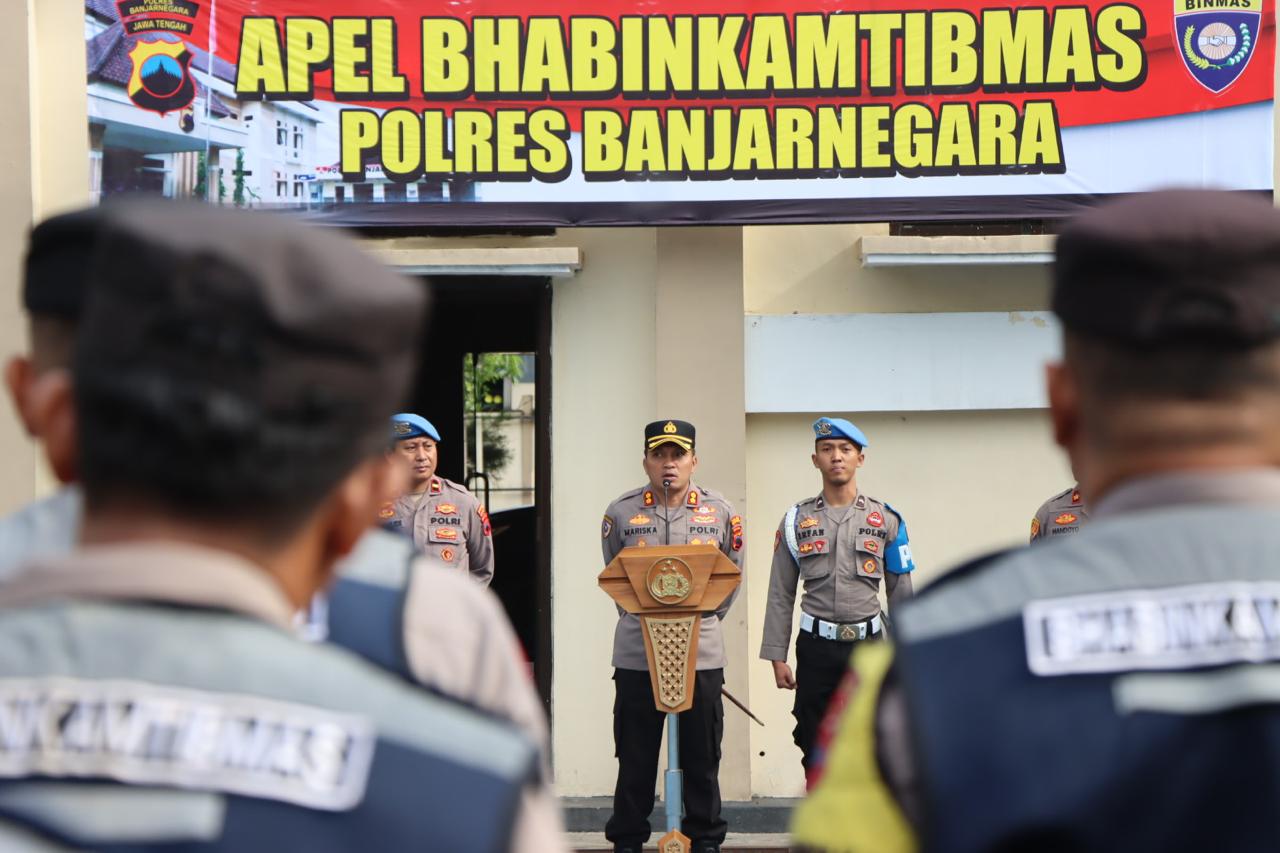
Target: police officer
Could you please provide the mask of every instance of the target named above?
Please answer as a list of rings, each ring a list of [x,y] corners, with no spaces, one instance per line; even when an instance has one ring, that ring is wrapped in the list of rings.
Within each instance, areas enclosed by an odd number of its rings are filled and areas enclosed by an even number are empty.
[[[1137,852],[1280,850],[1274,793],[1280,760],[1270,746],[1280,733],[1276,662],[1280,654],[1280,278],[1280,215],[1266,199],[1220,192],[1168,191],[1127,198],[1079,216],[1058,237],[1052,304],[1064,331],[1063,359],[1046,373],[1054,436],[1069,456],[1094,519],[1085,529],[1050,546],[1011,551],[956,570],[910,604],[895,620],[896,654],[877,649],[855,655],[858,690],[840,725],[823,781],[797,816],[793,837],[803,847],[847,851],[1123,850]]]
[[[859,492],[855,473],[863,464],[867,438],[859,428],[846,419],[823,417],[813,423],[815,450],[810,459],[822,475],[822,492],[789,508],[776,531],[760,657],[771,662],[777,687],[796,691],[793,713],[796,723],[793,736],[808,769],[818,726],[843,675],[854,643],[881,638],[884,628],[879,599],[879,586],[884,582],[892,610],[912,595],[911,560],[906,524],[890,505]],[[797,582],[803,579],[804,591],[796,650],[797,670],[794,675],[787,662]]]
[[[349,555],[338,563],[336,584],[322,595],[322,605],[309,611],[324,618],[313,634],[349,649],[436,692],[451,696],[519,726],[547,755],[549,735],[541,701],[529,678],[522,651],[498,599],[460,574],[421,554],[406,537],[375,528],[368,531]],[[4,375],[15,407],[32,439],[42,440],[47,429],[49,388],[66,381],[95,245],[102,229],[97,211],[65,213],[42,222],[33,231],[24,265],[23,304],[29,316],[30,351],[10,358]],[[0,519],[0,580],[37,557],[64,554],[73,548],[81,529],[83,502],[79,487],[69,484],[48,497],[33,502]]]
[[[1044,501],[1034,515],[1031,523],[1030,542],[1053,539],[1078,532],[1088,520],[1088,513],[1078,484]]]
[[[743,564],[744,532],[742,519],[723,495],[692,483],[697,462],[694,425],[683,420],[659,420],[645,426],[643,466],[648,482],[621,495],[608,506],[602,524],[602,551],[606,566],[624,547],[647,547],[665,544],[714,544],[740,568]],[[613,814],[606,825],[606,836],[616,850],[638,853],[651,834],[649,818],[654,806],[659,751],[665,715],[656,709],[648,672],[639,618],[620,610],[614,637],[612,663],[615,668],[614,736],[618,767]],[[723,722],[722,689],[726,662],[721,623],[733,601],[732,595],[718,611],[703,616],[698,642],[693,708],[680,714],[679,733],[685,816],[682,827],[697,852],[718,851],[728,829],[722,817],[718,773]]]
[[[336,559],[351,548],[373,518],[390,469],[382,458],[386,422],[365,413],[384,409],[406,390],[421,324],[422,294],[330,233],[320,237],[277,217],[151,202],[109,206],[93,213],[99,235],[91,263],[91,293],[76,343],[75,382],[49,388],[44,433],[48,458],[60,477],[80,473],[85,499],[80,548],[66,556],[40,558],[0,588],[0,701],[4,719],[38,720],[40,738],[7,740],[0,842],[31,847],[231,850],[409,848],[429,837],[448,850],[564,849],[548,823],[528,813],[524,793],[537,774],[538,747],[510,727],[420,691],[336,648],[300,642],[290,632],[293,615],[330,578]],[[448,779],[426,794],[423,782]]]
[[[410,489],[399,498],[381,509],[381,514],[388,527],[409,533],[419,548],[444,563],[469,572],[474,580],[484,586],[491,584],[494,570],[494,557],[490,519],[484,505],[463,486],[436,475],[438,432],[432,423],[417,414],[401,413],[391,418],[391,438],[394,447],[393,454],[405,463],[410,473]]]

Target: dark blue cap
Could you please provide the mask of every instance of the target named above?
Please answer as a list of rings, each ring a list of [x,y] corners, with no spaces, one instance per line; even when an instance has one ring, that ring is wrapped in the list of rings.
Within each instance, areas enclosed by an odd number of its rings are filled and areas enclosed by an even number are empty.
[[[407,413],[399,413],[391,416],[391,439],[396,441],[425,436],[437,442],[441,440],[439,433],[432,423],[417,414]]]
[[[851,422],[846,419],[823,417],[812,423],[816,441],[826,439],[848,439],[862,448],[868,447],[868,442],[864,433]]]

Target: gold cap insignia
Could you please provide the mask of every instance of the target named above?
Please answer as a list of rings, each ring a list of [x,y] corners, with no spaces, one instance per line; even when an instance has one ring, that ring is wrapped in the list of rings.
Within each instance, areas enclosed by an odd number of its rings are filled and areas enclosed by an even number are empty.
[[[816,430],[817,434],[823,436],[830,435],[832,432],[832,428],[830,423],[823,421],[818,424]]]
[[[412,431],[413,427],[408,422],[399,421],[394,424],[394,432],[399,435],[407,435]]]
[[[666,434],[675,434],[678,430],[673,421],[668,421],[666,425],[663,428],[663,432]]]

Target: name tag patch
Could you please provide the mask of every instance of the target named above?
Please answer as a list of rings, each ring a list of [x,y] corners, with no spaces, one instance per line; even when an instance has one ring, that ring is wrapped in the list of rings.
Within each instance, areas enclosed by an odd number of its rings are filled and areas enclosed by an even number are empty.
[[[344,811],[358,805],[364,794],[375,742],[373,725],[364,718],[276,700],[165,687],[126,681],[98,681],[60,678],[0,679],[0,778],[32,776],[111,778],[125,783],[207,790],[286,802],[326,811]]]
[[[1184,586],[1165,590],[1135,591],[1030,602],[1023,611],[1028,666],[1033,673],[1043,676],[1147,670],[1170,670],[1239,662],[1258,662],[1280,659],[1280,582],[1240,583]]]

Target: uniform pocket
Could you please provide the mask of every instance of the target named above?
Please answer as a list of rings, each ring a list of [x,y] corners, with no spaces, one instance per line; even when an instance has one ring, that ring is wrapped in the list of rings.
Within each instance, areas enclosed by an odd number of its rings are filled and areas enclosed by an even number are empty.
[[[857,574],[864,577],[873,578],[882,578],[884,574],[883,563],[883,547],[878,545],[874,551],[867,547],[863,547],[861,542],[855,551],[855,558]]]

